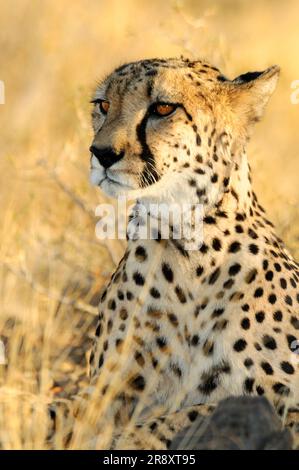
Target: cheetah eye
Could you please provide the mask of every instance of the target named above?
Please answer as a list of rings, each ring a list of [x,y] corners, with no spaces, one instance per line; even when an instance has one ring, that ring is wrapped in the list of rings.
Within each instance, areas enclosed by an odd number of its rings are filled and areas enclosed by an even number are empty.
[[[166,103],[155,103],[152,107],[152,113],[160,117],[164,117],[169,115],[174,112],[177,107],[177,105],[176,104]]]
[[[100,99],[97,99],[90,101],[94,104],[98,104],[101,112],[102,114],[106,115],[109,109],[110,105],[109,101]]]

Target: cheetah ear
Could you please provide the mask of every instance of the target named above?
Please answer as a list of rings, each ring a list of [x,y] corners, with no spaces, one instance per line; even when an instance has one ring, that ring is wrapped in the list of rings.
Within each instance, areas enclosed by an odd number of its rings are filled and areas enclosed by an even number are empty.
[[[236,77],[230,84],[230,100],[233,107],[237,112],[238,117],[242,117],[245,118],[245,125],[259,121],[270,98],[276,87],[279,76],[280,68],[275,65],[261,72],[249,72]]]

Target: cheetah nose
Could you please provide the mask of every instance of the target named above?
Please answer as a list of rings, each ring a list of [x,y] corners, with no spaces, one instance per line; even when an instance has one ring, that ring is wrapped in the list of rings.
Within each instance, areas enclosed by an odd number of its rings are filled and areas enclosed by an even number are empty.
[[[102,166],[106,169],[110,167],[115,163],[123,158],[124,154],[124,152],[117,153],[110,147],[103,148],[99,148],[93,145],[92,145],[89,150],[97,159]]]

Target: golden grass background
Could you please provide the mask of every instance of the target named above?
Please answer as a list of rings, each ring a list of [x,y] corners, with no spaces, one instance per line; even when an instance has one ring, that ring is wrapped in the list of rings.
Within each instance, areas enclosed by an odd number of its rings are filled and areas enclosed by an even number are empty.
[[[294,255],[299,259],[299,188],[298,181],[299,159],[299,106],[291,104],[291,82],[299,78],[298,48],[299,44],[299,6],[297,0],[258,0],[179,1],[165,0],[19,0],[7,2],[0,2],[0,78],[5,84],[5,104],[0,106],[0,211],[0,339],[5,343],[7,364],[0,366],[0,447],[7,449],[44,447],[45,425],[44,404],[56,397],[66,398],[85,383],[86,354],[89,348],[99,290],[109,277],[124,248],[123,241],[101,242],[96,239],[94,208],[105,197],[89,185],[89,147],[91,139],[89,98],[98,79],[122,63],[141,58],[175,56],[206,57],[231,78],[248,71],[261,70],[275,63],[281,66],[282,72],[278,88],[269,105],[264,121],[258,125],[249,148],[249,156],[253,170],[254,184],[261,201]]]

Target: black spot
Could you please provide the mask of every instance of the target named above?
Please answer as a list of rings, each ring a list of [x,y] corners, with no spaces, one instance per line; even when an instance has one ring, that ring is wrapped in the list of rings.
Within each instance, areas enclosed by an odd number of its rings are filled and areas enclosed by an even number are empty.
[[[244,231],[242,226],[238,224],[238,225],[235,226],[235,229],[236,233],[243,233]]]
[[[238,274],[241,269],[241,265],[238,263],[236,263],[232,265],[229,269],[229,274],[233,276],[237,274]]]
[[[224,309],[222,308],[218,308],[214,310],[212,316],[212,318],[215,318],[220,316],[224,313]]]
[[[292,325],[295,329],[299,329],[299,319],[295,318],[297,317],[292,316],[290,321]]]
[[[135,251],[135,256],[137,260],[142,262],[146,260],[147,258],[147,254],[145,248],[141,246],[138,246]]]
[[[236,220],[239,221],[245,221],[246,217],[246,215],[244,214],[238,213],[236,216]]]
[[[281,368],[285,373],[290,374],[294,374],[295,370],[294,368],[289,362],[285,361],[281,363]]]
[[[149,428],[151,431],[151,432],[155,431],[156,427],[157,429],[157,424],[158,423],[154,422],[150,424]]]
[[[276,303],[277,298],[275,294],[270,294],[268,298],[270,304],[272,304],[272,305]]]
[[[180,286],[177,285],[175,288],[175,292],[178,298],[181,303],[186,303],[187,300],[185,295],[183,291]]]
[[[197,335],[193,335],[191,339],[191,345],[193,346],[197,346],[199,343],[199,336]]]
[[[215,283],[219,277],[220,276],[220,272],[221,272],[220,268],[216,268],[212,273],[209,278],[209,283],[210,285]]]
[[[204,381],[198,386],[198,390],[206,395],[208,395],[210,394],[217,388],[218,384],[217,376],[216,376],[212,374],[208,376],[205,376]]]
[[[208,247],[204,242],[199,249],[199,251],[203,254],[207,253],[208,249]]]
[[[145,386],[145,380],[143,376],[141,375],[137,375],[136,377],[130,380],[129,385],[134,389],[140,391],[144,390]]]
[[[154,287],[153,286],[150,290],[150,295],[154,298],[156,299],[161,297],[160,292]]]
[[[203,223],[210,224],[216,224],[216,219],[214,217],[210,216],[205,216],[207,217],[204,217],[203,221],[205,222]]]
[[[267,375],[273,375],[273,369],[271,365],[267,362],[262,362],[261,365],[262,369],[264,370]]]
[[[100,301],[103,302],[104,302],[105,299],[107,294],[107,289],[105,289],[101,296]]]
[[[258,236],[255,231],[250,228],[248,231],[248,234],[251,238],[256,239],[258,238]]]
[[[256,388],[257,394],[261,396],[262,394],[263,396],[265,392],[263,388],[264,387],[262,387],[260,385],[256,386]]]
[[[119,300],[124,300],[124,295],[122,291],[120,289],[119,291],[118,289],[117,294]]]
[[[281,311],[275,311],[273,315],[273,319],[278,322],[282,321],[283,316]]]
[[[256,279],[257,274],[257,270],[255,268],[251,270],[250,270],[246,276],[245,279],[246,283],[250,284],[251,283]]]
[[[266,275],[265,276],[266,280],[268,281],[272,281],[273,277],[273,271],[267,271]]]
[[[127,291],[126,296],[128,301],[129,300],[130,301],[131,300],[135,297],[134,296],[130,291]]]
[[[253,389],[253,387],[255,380],[251,378],[246,378],[245,382],[244,383],[244,388],[245,392],[252,393]]]
[[[203,266],[199,265],[196,270],[196,274],[198,277],[202,275],[200,274],[202,274],[204,270]]]
[[[241,322],[241,327],[246,330],[248,330],[250,327],[250,322],[249,318],[245,317]]]
[[[231,253],[235,253],[239,251],[240,251],[241,246],[240,242],[236,241],[234,242],[229,246],[229,250],[227,250]]]
[[[264,260],[263,263],[263,269],[266,271],[267,270],[269,265],[268,260]]]
[[[114,311],[116,308],[116,303],[114,299],[110,299],[108,302],[108,307],[109,309]]]
[[[264,345],[267,349],[275,350],[277,347],[277,346],[276,342],[274,338],[268,335],[264,335],[262,340]]]
[[[257,298],[262,297],[263,295],[263,289],[261,288],[257,288],[254,293],[254,297]]]
[[[172,364],[171,363],[170,368],[175,374],[176,375],[179,377],[183,376],[182,375],[182,372],[180,368],[177,364]]]
[[[247,358],[244,360],[244,364],[246,368],[250,368],[254,363],[252,359],[251,358]]]
[[[215,251],[220,251],[222,246],[221,242],[218,238],[214,238],[212,242],[212,246]]]
[[[290,392],[290,389],[285,385],[279,382],[276,383],[272,386],[274,387],[272,387],[275,393],[281,395],[288,396]]]
[[[193,411],[188,412],[188,417],[190,421],[190,422],[194,422],[196,419],[198,415],[198,412],[195,410],[191,410]]]
[[[151,69],[153,70],[148,70],[145,74],[145,76],[153,76],[157,75],[158,71],[155,69]]]
[[[264,321],[265,317],[265,313],[262,311],[260,311],[256,313],[255,316],[257,322],[262,323]]]
[[[247,346],[247,342],[243,339],[241,339],[237,340],[234,344],[233,347],[235,351],[240,352],[244,350],[245,350],[246,346]]]
[[[159,348],[162,349],[166,347],[167,346],[167,342],[165,338],[163,337],[157,337],[156,340],[156,342]]]
[[[162,266],[162,271],[165,278],[169,283],[172,283],[174,278],[172,269],[170,267],[167,263],[163,263]]]
[[[211,355],[213,353],[214,349],[214,343],[208,340],[206,340],[203,346],[203,350],[206,355]]]
[[[144,285],[145,281],[144,277],[138,272],[134,272],[133,277],[134,282],[135,280],[135,284],[140,286]]]
[[[120,317],[122,320],[126,320],[128,318],[128,314],[126,309],[124,308],[123,307],[120,311]]]
[[[102,353],[99,358],[98,367],[101,368],[103,364],[104,360],[103,353]]]
[[[259,250],[258,246],[255,244],[250,244],[249,247],[249,251],[253,254],[258,254]]]
[[[140,366],[144,366],[145,362],[143,355],[138,351],[136,351],[134,355],[134,357],[136,361]]]
[[[168,315],[167,315],[169,320],[173,326],[177,327],[179,323],[178,320],[177,316],[173,313],[168,313]]]

